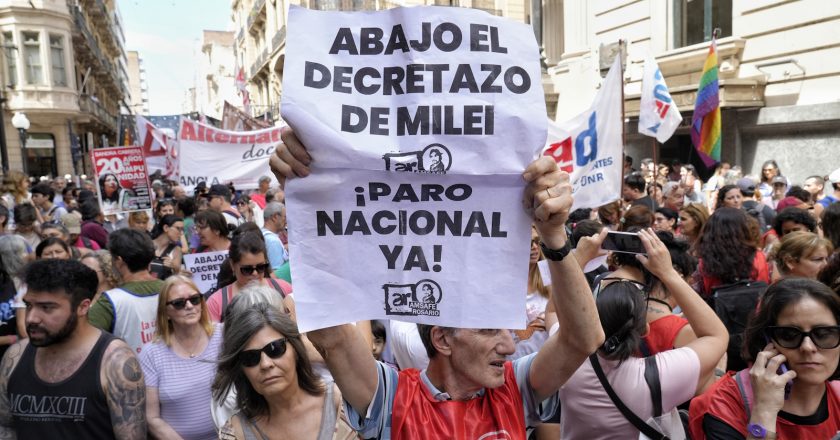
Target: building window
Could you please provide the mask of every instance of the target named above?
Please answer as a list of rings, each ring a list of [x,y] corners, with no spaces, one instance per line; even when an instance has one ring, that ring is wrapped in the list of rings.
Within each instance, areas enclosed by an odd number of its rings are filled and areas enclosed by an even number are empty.
[[[57,168],[54,136],[49,133],[28,133],[26,145],[26,157],[29,174],[33,176],[55,176],[57,173]]]
[[[54,86],[67,86],[66,73],[64,57],[63,37],[58,35],[50,35],[50,51],[52,75],[52,81]]]
[[[25,77],[28,84],[43,84],[43,78],[42,65],[40,53],[40,47],[39,34],[35,32],[23,32],[23,51],[25,66]]]
[[[732,36],[732,0],[674,0],[674,48],[687,46],[711,40],[714,28],[720,29],[718,38]]]
[[[15,87],[18,83],[17,70],[16,47],[14,46],[13,33],[11,32],[3,32],[3,54],[5,55],[5,59],[7,72],[7,85]]]

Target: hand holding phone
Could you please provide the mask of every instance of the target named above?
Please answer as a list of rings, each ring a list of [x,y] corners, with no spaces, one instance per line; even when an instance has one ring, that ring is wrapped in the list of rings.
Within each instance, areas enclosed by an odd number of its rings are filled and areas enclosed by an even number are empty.
[[[786,384],[784,390],[784,399],[787,400],[789,399],[792,389],[793,383],[790,379]],[[785,363],[781,363],[776,373],[780,375],[787,373],[789,369]],[[773,344],[774,348],[775,346],[769,338],[769,337],[765,335],[765,341],[769,344]]]
[[[620,253],[641,254],[646,254],[646,251],[638,233],[623,232],[613,231],[609,231],[601,246],[602,249]]]

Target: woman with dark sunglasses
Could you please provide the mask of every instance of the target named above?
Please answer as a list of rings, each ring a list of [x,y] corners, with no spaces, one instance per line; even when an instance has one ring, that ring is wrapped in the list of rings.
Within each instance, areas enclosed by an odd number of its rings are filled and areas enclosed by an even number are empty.
[[[824,284],[805,278],[788,278],[770,286],[762,299],[757,311],[747,327],[742,355],[752,366],[737,373],[731,372],[702,396],[693,401],[690,410],[690,426],[693,439],[831,439],[840,429],[840,366],[840,298]]]
[[[347,422],[338,388],[331,382],[324,383],[313,371],[300,333],[291,318],[268,303],[260,303],[246,308],[235,307],[236,313],[225,323],[224,338],[215,380],[212,385],[213,396],[217,401],[225,398],[231,389],[236,390],[236,403],[240,411],[223,426],[218,437],[222,439],[330,439],[347,440],[360,438]]]
[[[151,438],[217,439],[209,403],[211,395],[208,383],[212,381],[222,340],[221,327],[211,323],[203,297],[194,283],[188,278],[178,275],[173,275],[167,279],[160,293],[156,320],[155,339],[144,346],[139,358],[144,373],[146,389],[146,417]]]
[[[208,309],[212,320],[216,322],[222,322],[225,309],[230,301],[244,288],[251,283],[273,287],[283,299],[287,309],[294,310],[291,297],[292,286],[284,281],[272,278],[270,265],[268,261],[264,239],[258,227],[251,222],[247,222],[239,227],[234,232],[229,251],[229,259],[225,262],[232,270],[235,281],[228,285],[223,285],[208,297]]]

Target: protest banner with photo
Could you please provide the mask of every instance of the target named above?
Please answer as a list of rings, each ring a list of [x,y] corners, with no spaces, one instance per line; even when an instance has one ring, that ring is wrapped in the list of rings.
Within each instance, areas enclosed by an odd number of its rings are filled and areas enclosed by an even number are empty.
[[[101,208],[104,215],[117,214],[123,212],[151,209],[152,205],[150,186],[145,158],[141,147],[120,147],[116,148],[98,149],[91,150],[91,158],[96,178],[98,182],[98,194]]]
[[[265,175],[270,177],[272,186],[278,184],[270,170],[268,158],[273,154],[276,147],[281,141],[279,127],[249,132],[239,132],[220,130],[212,126],[182,117],[178,138],[178,156],[186,159],[180,162],[180,170],[179,182],[188,192],[192,191],[199,182],[206,181],[208,186],[219,183],[226,184],[232,182],[237,190],[257,189],[259,177]]]
[[[210,252],[187,254],[183,255],[183,259],[185,266],[192,274],[192,280],[203,294],[215,289],[217,284],[218,274],[222,264],[228,256],[228,251],[220,251],[218,252]]]
[[[254,118],[238,108],[226,101],[224,101],[223,112],[221,124],[221,128],[224,130],[235,131],[253,131],[272,127],[272,124],[266,121]]]
[[[313,158],[311,176],[288,181],[286,190],[290,243],[290,262],[295,281],[298,326],[304,331],[365,319],[390,319],[469,328],[525,328],[525,313],[509,313],[525,307],[531,219],[520,205],[525,182],[520,175],[545,144],[546,120],[538,48],[530,27],[473,9],[436,7],[397,8],[373,13],[319,12],[293,6],[290,10],[282,106],[284,119],[294,128]]]
[[[573,209],[586,208],[596,208],[621,198],[623,157],[622,136],[622,86],[620,56],[616,58],[590,108],[573,119],[559,124],[550,121],[544,155],[552,157],[561,169],[569,173],[573,186],[574,202]]]

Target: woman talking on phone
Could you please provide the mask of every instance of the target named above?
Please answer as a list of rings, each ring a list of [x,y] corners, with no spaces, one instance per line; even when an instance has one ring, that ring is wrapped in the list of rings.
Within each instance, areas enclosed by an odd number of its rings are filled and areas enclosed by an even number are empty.
[[[746,329],[743,355],[753,366],[737,373],[731,372],[704,394],[693,401],[690,410],[690,428],[693,439],[830,439],[840,431],[840,384],[836,381],[840,376],[840,299],[830,288],[816,281],[800,278],[788,278],[770,286]]]

